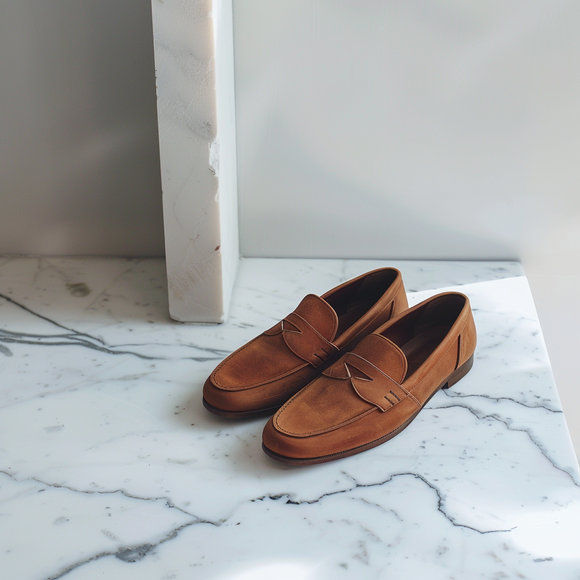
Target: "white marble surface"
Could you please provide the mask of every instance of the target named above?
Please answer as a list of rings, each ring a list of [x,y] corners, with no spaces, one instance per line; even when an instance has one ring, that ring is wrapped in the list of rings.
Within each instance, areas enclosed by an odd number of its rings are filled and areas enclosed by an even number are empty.
[[[437,394],[409,428],[390,442],[360,455],[317,466],[293,469],[268,460],[259,447],[263,420],[232,422],[209,415],[201,406],[201,384],[221,358],[292,310],[304,294],[323,292],[341,281],[386,262],[314,260],[242,260],[228,323],[219,326],[183,325],[169,320],[164,262],[157,260],[0,258],[0,567],[2,578],[23,580],[138,579],[299,580],[424,578],[457,580],[517,578],[571,580],[580,578],[580,480],[527,281],[519,264],[500,262],[387,262],[402,270],[411,304],[444,288],[458,288],[470,296],[480,336],[474,369],[452,389]]]

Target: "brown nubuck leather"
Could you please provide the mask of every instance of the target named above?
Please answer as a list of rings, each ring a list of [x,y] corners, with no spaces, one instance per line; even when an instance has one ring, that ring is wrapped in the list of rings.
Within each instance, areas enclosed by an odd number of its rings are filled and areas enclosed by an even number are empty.
[[[365,337],[394,316],[407,309],[408,304],[400,272],[393,268],[381,268],[362,275],[333,288],[320,297],[312,294],[306,296],[294,311],[277,324],[231,354],[213,371],[203,387],[203,402],[205,407],[214,414],[232,418],[243,418],[272,413],[293,395],[318,376],[345,353],[351,350]]]
[[[405,311],[376,330],[283,405],[267,424],[263,433],[263,448],[267,455],[285,464],[304,465],[321,463],[349,456],[379,445],[395,436],[411,423],[433,395],[441,388],[447,388],[465,376],[472,366],[476,342],[476,330],[468,297],[460,293],[448,292],[433,297]]]

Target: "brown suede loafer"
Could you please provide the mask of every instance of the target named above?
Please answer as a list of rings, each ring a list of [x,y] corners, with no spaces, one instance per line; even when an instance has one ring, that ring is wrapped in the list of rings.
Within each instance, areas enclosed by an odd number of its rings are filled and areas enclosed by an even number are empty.
[[[294,311],[273,327],[232,353],[216,368],[206,382],[203,389],[203,404],[211,413],[232,418],[251,417],[274,412],[281,405],[366,336],[394,316],[405,310],[408,305],[400,271],[392,268],[380,268],[337,286],[320,297],[312,294],[306,296]]]
[[[391,320],[362,340],[356,348],[346,354],[292,398],[268,421],[263,433],[263,448],[267,455],[286,464],[305,465],[321,463],[352,455],[379,445],[395,436],[408,426],[438,389],[449,387],[463,377],[471,368],[476,344],[476,331],[468,298],[461,293],[448,292],[433,297],[409,309]]]

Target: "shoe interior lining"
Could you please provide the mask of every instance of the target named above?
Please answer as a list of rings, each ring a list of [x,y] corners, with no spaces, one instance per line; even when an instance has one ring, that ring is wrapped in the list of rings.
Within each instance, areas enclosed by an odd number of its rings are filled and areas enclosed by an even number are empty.
[[[449,326],[436,326],[422,331],[400,347],[407,358],[408,368],[405,379],[412,375],[425,361],[446,336],[451,327]]]
[[[382,334],[401,348],[408,361],[408,370],[405,379],[409,377],[420,367],[447,335],[462,309],[466,301],[461,295],[447,295],[430,302],[423,307],[404,317],[386,330]]]
[[[346,286],[328,296],[322,296],[332,307],[338,315],[339,323],[337,334],[338,337],[355,323],[374,306],[396,279],[397,273],[391,270],[383,270],[369,275]]]

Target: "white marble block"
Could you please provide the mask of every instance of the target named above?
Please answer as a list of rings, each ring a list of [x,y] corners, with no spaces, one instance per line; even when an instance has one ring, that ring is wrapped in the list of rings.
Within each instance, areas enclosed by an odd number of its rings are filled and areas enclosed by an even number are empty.
[[[232,0],[152,0],[162,182],[166,252],[170,313],[175,320],[186,322],[223,322],[226,317],[239,256],[238,242],[233,52]]]

